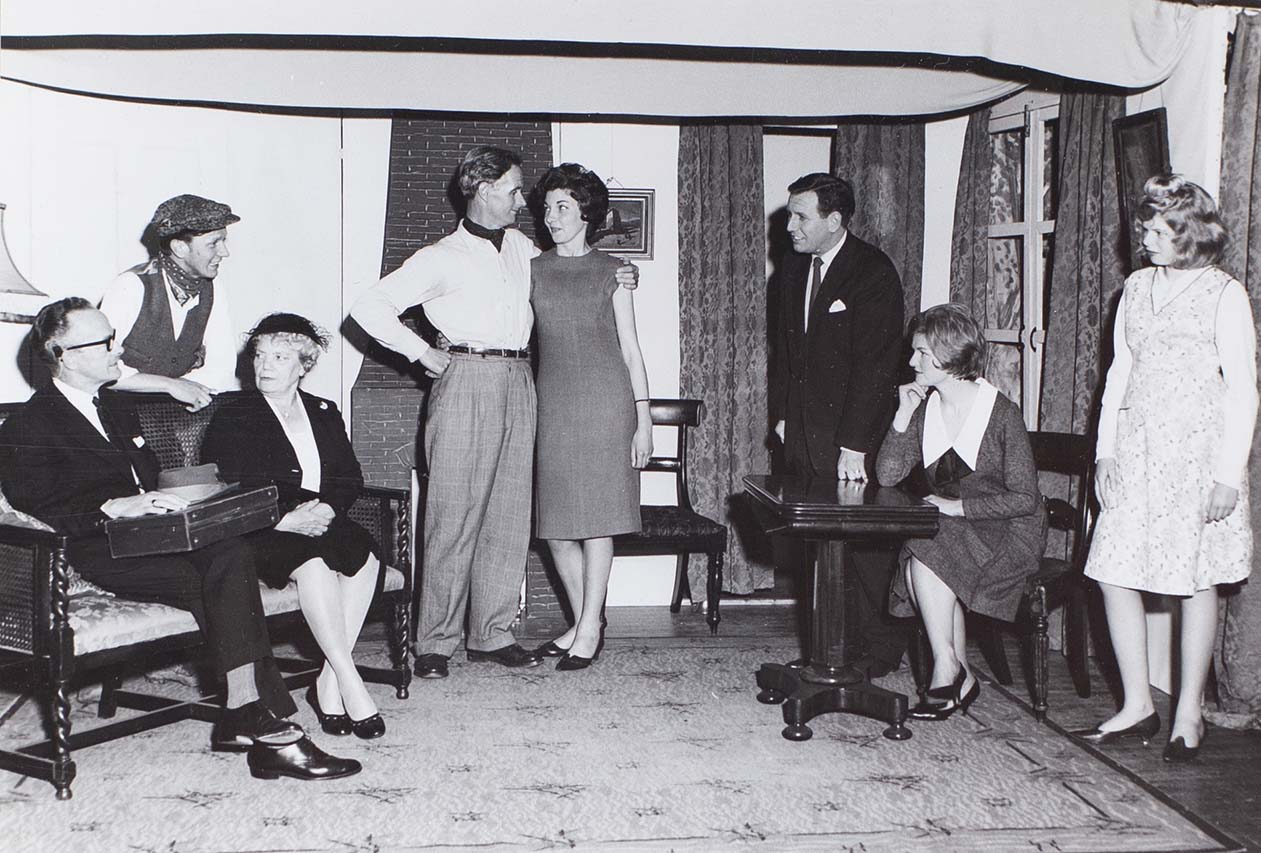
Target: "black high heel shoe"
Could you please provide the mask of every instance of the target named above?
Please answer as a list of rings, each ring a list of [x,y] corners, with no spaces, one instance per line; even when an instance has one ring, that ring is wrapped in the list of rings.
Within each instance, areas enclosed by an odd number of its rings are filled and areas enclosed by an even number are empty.
[[[306,696],[307,701],[316,715],[322,731],[328,734],[336,736],[345,736],[352,733],[352,722],[348,714],[327,714],[322,711],[318,699],[318,692],[316,687],[313,683],[308,689]]]
[[[1195,747],[1187,746],[1184,736],[1178,736],[1170,740],[1165,747],[1162,754],[1163,761],[1167,763],[1185,763],[1193,761],[1197,756],[1207,736],[1208,730],[1206,725],[1202,731],[1199,742]]]
[[[1072,731],[1070,735],[1093,744],[1102,746],[1113,743],[1122,738],[1129,737],[1138,737],[1144,746],[1148,745],[1160,728],[1160,719],[1157,712],[1153,712],[1151,715],[1124,729],[1104,731],[1097,726],[1095,728]]]
[[[968,672],[961,664],[958,671],[951,684],[935,688],[929,688],[926,692],[927,697],[938,700],[959,702],[963,685],[966,681]]]
[[[377,739],[385,734],[386,728],[380,712],[361,720],[350,720],[351,729],[356,737],[366,740]]]
[[[599,658],[605,644],[604,633],[604,625],[602,624],[598,643],[591,657],[585,657],[572,654],[566,649],[557,664],[556,669],[560,671],[574,671],[587,668]]]
[[[980,694],[980,685],[979,680],[974,679],[972,687],[952,704],[937,704],[925,702],[918,703],[907,715],[913,718],[926,721],[943,721],[949,718],[957,711],[967,716],[968,710]]]

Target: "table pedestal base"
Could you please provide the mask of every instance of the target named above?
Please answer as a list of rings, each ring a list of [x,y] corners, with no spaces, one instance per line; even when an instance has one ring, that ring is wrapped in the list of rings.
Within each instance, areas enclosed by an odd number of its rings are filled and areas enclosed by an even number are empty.
[[[766,663],[760,667],[756,679],[761,691],[757,696],[758,701],[767,704],[783,704],[783,719],[787,724],[781,733],[785,739],[804,742],[814,734],[806,723],[822,713],[833,712],[859,713],[891,724],[882,734],[890,740],[906,740],[913,735],[905,725],[908,713],[907,699],[905,695],[888,690],[863,680],[848,684],[827,684],[813,682],[804,677],[809,670],[784,664]]]

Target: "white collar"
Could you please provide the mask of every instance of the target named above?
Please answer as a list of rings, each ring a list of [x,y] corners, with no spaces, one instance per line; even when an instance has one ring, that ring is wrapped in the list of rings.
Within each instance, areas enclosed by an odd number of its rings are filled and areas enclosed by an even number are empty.
[[[53,376],[53,383],[55,387],[69,403],[87,419],[99,433],[105,436],[106,434],[97,409],[93,401],[97,395],[74,387]]]
[[[948,433],[941,411],[940,394],[930,395],[925,405],[925,417],[922,442],[923,464],[928,467],[952,447],[959,456],[970,468],[975,469],[981,442],[989,422],[999,390],[982,378],[973,381],[979,387],[968,415],[953,442],[949,440]]]
[[[822,260],[822,267],[820,273],[821,276],[825,275],[827,270],[836,257],[846,241],[848,236],[848,231],[847,229],[838,243],[823,253],[816,256]]]

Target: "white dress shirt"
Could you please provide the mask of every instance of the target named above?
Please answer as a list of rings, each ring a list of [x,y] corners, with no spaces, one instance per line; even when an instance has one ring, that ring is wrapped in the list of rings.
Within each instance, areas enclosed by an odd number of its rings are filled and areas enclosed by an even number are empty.
[[[308,414],[300,398],[296,403],[297,422],[291,424],[280,406],[269,398],[263,397],[273,412],[295,452],[302,474],[300,487],[308,491],[318,493],[322,482],[321,471],[321,459]]]
[[[216,281],[214,285],[214,303],[204,331],[205,363],[181,377],[204,385],[215,391],[233,390],[240,387],[235,374],[238,349],[238,341],[232,325],[227,289]],[[107,315],[115,329],[118,343],[124,343],[137,319],[143,304],[144,287],[136,272],[155,269],[156,263],[121,273],[107,288],[98,308]],[[162,272],[175,337],[179,336],[188,315],[200,302],[200,297],[193,297],[182,306],[175,298],[166,277]],[[137,370],[120,361],[119,367],[124,376],[135,375]]]
[[[813,274],[813,263],[814,257],[818,257],[822,262],[820,269],[820,291],[822,287],[822,282],[826,277],[828,269],[847,239],[848,231],[846,231],[836,245],[826,251],[821,255],[812,257],[810,270],[808,274],[803,307],[804,314],[803,329],[808,330],[809,318],[811,307],[812,298],[810,284]]]
[[[476,348],[525,349],[528,345],[534,318],[530,303],[530,261],[540,252],[531,240],[517,229],[507,229],[499,252],[490,241],[470,234],[461,224],[453,233],[415,253],[403,264],[358,298],[350,314],[376,341],[416,362],[431,346],[403,324],[398,316],[413,306],[422,305],[428,321],[452,343]]]

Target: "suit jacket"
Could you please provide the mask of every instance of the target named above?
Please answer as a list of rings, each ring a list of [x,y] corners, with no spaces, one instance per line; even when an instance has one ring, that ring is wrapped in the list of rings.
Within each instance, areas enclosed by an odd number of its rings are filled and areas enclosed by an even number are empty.
[[[205,434],[201,447],[201,462],[216,462],[224,479],[249,487],[277,485],[279,510],[282,515],[317,495],[301,488],[302,473],[296,453],[284,431],[262,394],[256,390],[221,394],[218,406]],[[318,497],[342,516],[364,488],[362,472],[349,440],[341,415],[335,403],[299,390],[299,394],[311,424],[321,463],[321,485]]]
[[[772,396],[772,413],[776,421],[800,419],[813,468],[820,473],[834,471],[840,447],[870,454],[877,450],[893,413],[896,400],[895,379],[903,348],[903,294],[900,279],[892,261],[878,249],[850,233],[827,271],[811,308],[808,330],[803,331],[803,309],[813,256],[790,252],[785,261],[777,343],[777,369]],[[844,310],[829,311],[839,299]]]
[[[155,488],[159,464],[152,451],[144,446],[135,412],[104,403],[102,419],[113,436],[109,441],[51,384],[38,391],[0,426],[0,481],[7,497],[16,508],[33,515],[63,532],[74,536],[102,532],[107,517],[99,509],[107,500],[140,493],[132,469],[146,489]],[[70,560],[75,561],[78,548],[72,542]]]

